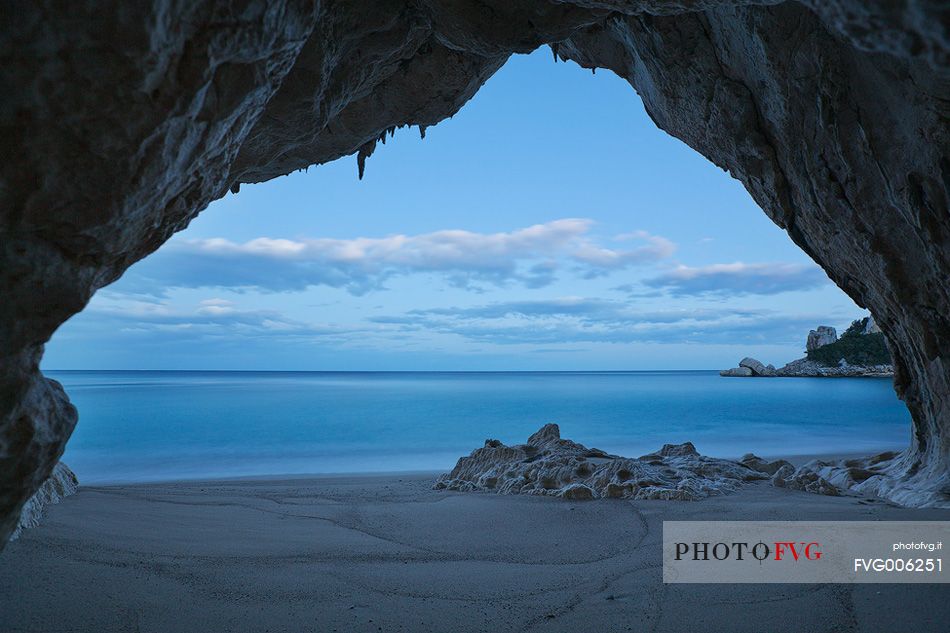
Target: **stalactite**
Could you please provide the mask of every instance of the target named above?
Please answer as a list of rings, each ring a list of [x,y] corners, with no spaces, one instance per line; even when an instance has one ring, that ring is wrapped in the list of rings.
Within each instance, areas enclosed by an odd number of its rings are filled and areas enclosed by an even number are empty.
[[[359,148],[357,153],[358,173],[358,179],[362,180],[364,175],[366,159],[370,157],[375,150],[377,141],[374,139]]]

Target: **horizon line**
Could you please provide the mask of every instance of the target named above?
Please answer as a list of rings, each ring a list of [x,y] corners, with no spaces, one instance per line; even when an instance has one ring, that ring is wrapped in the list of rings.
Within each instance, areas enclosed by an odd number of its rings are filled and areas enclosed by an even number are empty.
[[[687,369],[574,369],[552,370],[543,369],[483,370],[466,370],[462,369],[446,370],[431,369],[427,370],[397,369],[389,370],[329,369],[325,370],[307,369],[121,369],[42,369],[42,373],[56,372],[197,372],[246,373],[623,373],[646,372],[666,372],[721,371],[715,368]]]

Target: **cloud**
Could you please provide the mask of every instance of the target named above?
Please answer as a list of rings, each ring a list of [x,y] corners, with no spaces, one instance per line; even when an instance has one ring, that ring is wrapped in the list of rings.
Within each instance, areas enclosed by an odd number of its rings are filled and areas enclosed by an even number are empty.
[[[647,243],[643,246],[629,250],[619,250],[606,248],[587,241],[579,245],[572,255],[575,260],[589,265],[588,276],[603,274],[611,270],[637,265],[655,262],[672,256],[676,248],[675,244],[666,238],[651,235],[644,231],[635,232],[619,235],[613,238],[618,241],[635,240],[641,240]]]
[[[368,327],[308,323],[291,319],[274,310],[243,310],[231,301],[216,298],[200,301],[194,308],[176,308],[162,302],[144,301],[116,293],[103,293],[94,299],[94,303],[70,322],[67,334],[72,337],[99,339],[131,338],[142,343],[182,343],[205,344],[214,341],[232,346],[244,344],[248,341],[265,339],[276,342],[299,342],[321,340],[341,341],[352,335],[357,335]]]
[[[644,310],[627,302],[587,297],[565,297],[542,300],[504,301],[467,306],[409,310],[402,313],[375,316],[341,324],[300,321],[273,310],[244,309],[238,302],[214,297],[173,305],[163,300],[144,300],[112,291],[98,293],[92,304],[57,334],[59,345],[69,340],[121,355],[126,349],[160,364],[179,357],[199,358],[203,366],[222,366],[221,359],[240,358],[251,366],[263,365],[284,353],[313,354],[321,351],[343,354],[361,350],[374,352],[400,350],[442,352],[460,343],[469,353],[485,351],[490,346],[519,347],[519,353],[582,346],[620,344],[775,345],[801,345],[803,333],[828,314],[789,315],[768,310],[718,307]]]
[[[342,288],[357,296],[384,287],[386,280],[396,276],[423,273],[442,274],[450,285],[477,290],[482,283],[500,286],[516,283],[535,289],[555,282],[557,270],[569,262],[585,277],[594,277],[629,267],[654,263],[670,256],[676,247],[670,240],[641,231],[622,237],[639,243],[622,248],[609,248],[598,243],[590,234],[592,221],[584,219],[562,219],[509,232],[482,233],[460,230],[446,230],[412,236],[394,235],[378,238],[333,239],[319,238],[293,240],[261,237],[242,243],[220,238],[196,240],[174,240],[128,273],[121,286],[125,292],[148,292],[159,296],[166,288],[222,287],[270,292],[295,291],[318,285]]]
[[[821,268],[811,264],[766,263],[760,264],[748,264],[736,262],[729,264],[715,264],[699,267],[680,266],[664,274],[642,281],[646,286],[663,290],[677,297],[704,295],[731,297],[747,295],[771,295],[792,291],[814,289],[830,282]]]
[[[786,315],[767,310],[747,309],[680,309],[640,311],[623,302],[576,297],[547,300],[493,303],[474,307],[413,310],[401,315],[374,317],[371,322],[399,327],[408,332],[419,330],[457,335],[474,341],[501,344],[545,344],[589,342],[610,343],[788,344],[800,342],[802,333],[818,319],[818,315]]]
[[[439,308],[409,311],[408,316],[432,315],[469,319],[487,319],[518,318],[537,319],[547,317],[571,318],[590,323],[594,322],[607,323],[617,326],[634,323],[667,323],[681,321],[685,318],[700,320],[707,320],[721,316],[722,310],[696,309],[688,309],[649,311],[634,311],[628,303],[594,298],[570,297],[542,300],[499,302],[480,306],[464,308]],[[727,313],[742,316],[759,313],[754,311],[735,309]]]
[[[199,305],[201,306],[196,313],[200,314],[221,315],[234,314],[236,311],[234,302],[222,299],[215,298],[201,301]]]

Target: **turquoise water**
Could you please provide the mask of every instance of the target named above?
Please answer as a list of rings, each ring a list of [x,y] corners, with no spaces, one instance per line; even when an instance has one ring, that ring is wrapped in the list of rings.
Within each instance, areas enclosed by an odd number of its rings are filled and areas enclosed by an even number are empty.
[[[546,422],[558,422],[565,437],[614,453],[637,456],[669,443],[692,441],[702,453],[720,456],[866,452],[901,446],[909,441],[910,416],[886,379],[725,379],[712,372],[435,373],[275,372],[47,372],[64,384],[81,416],[64,458],[84,482],[161,480],[294,473],[328,473],[447,469],[489,437],[517,444]]]

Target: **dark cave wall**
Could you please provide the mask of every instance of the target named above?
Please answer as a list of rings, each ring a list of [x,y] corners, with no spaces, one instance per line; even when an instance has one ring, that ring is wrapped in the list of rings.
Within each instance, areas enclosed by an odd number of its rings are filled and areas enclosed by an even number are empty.
[[[552,42],[559,56],[619,73],[639,92],[655,122],[740,179],[763,209],[859,303],[871,309],[889,340],[899,369],[895,385],[914,416],[913,442],[879,492],[916,506],[947,501],[950,411],[950,247],[948,128],[948,14],[939,2],[745,2],[741,0],[543,1],[244,1],[37,2],[4,5],[0,29],[0,143],[5,155],[0,176],[0,543],[11,530],[21,505],[50,473],[77,419],[61,388],[38,371],[43,346],[60,324],[83,308],[93,293],[180,230],[211,201],[244,182],[257,182],[357,152],[365,159],[385,132],[398,125],[433,125],[457,111],[510,56]]]
[[[615,17],[573,36],[557,50],[585,66],[607,66],[635,86],[658,126],[684,141],[744,183],[761,208],[860,305],[869,308],[888,337],[897,368],[895,387],[915,418],[910,450],[893,470],[902,475],[882,483],[881,494],[913,505],[950,499],[947,464],[950,459],[950,242],[949,94],[946,49],[921,44],[908,50],[898,46],[911,38],[895,38],[897,54],[857,48],[849,33],[860,30],[852,23],[830,25],[800,4],[787,3],[771,7],[729,7],[671,17],[645,16]]]

